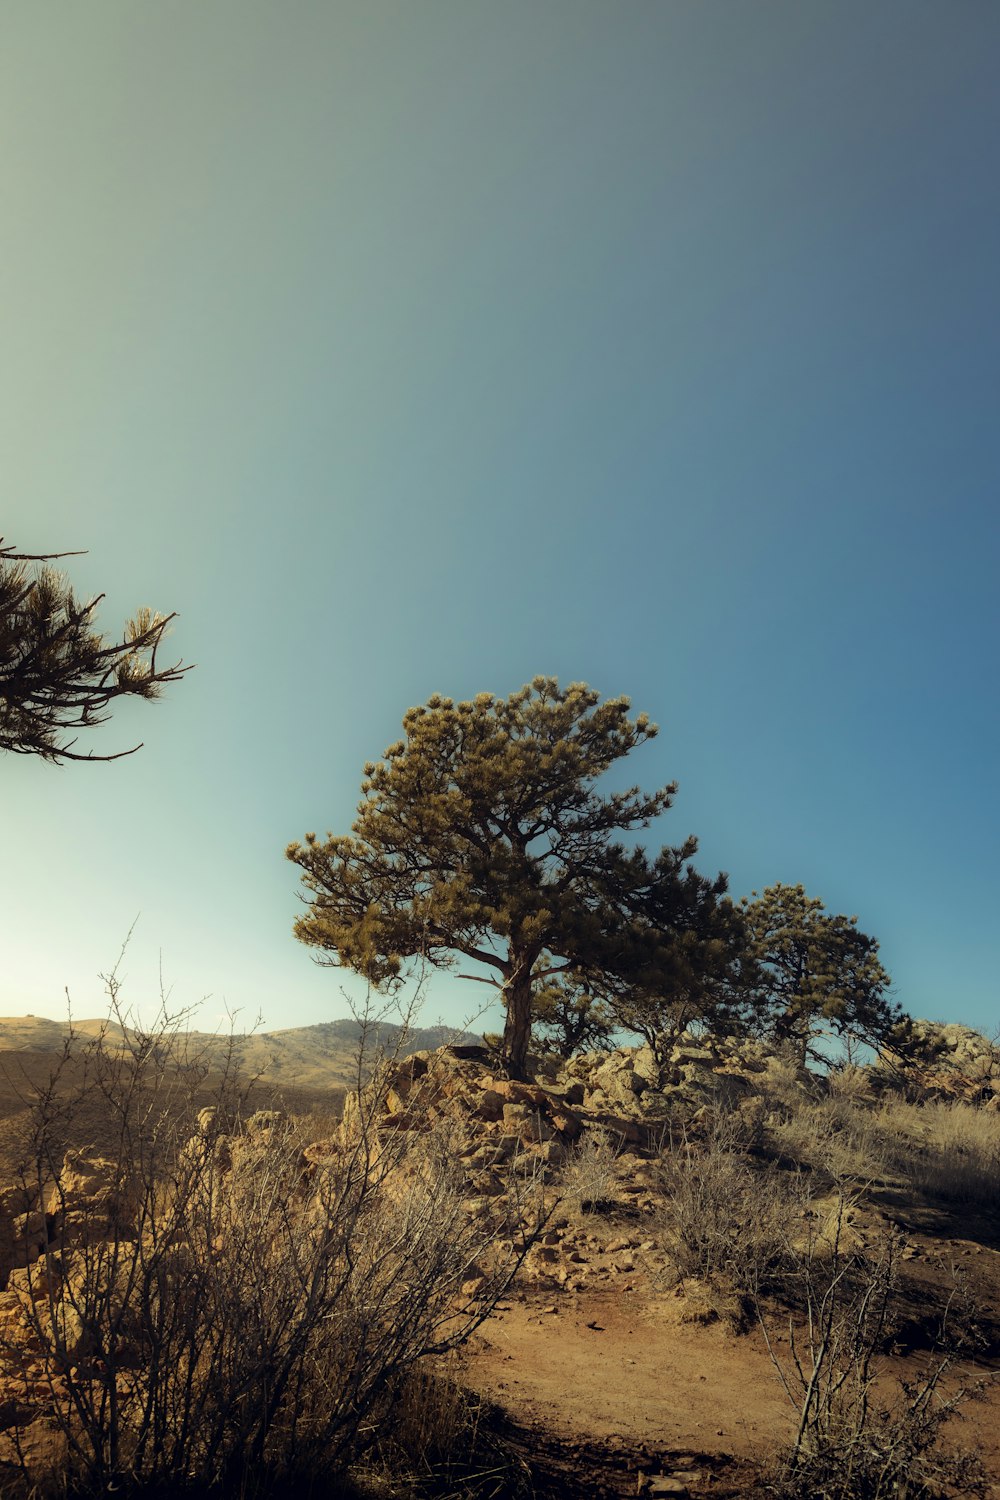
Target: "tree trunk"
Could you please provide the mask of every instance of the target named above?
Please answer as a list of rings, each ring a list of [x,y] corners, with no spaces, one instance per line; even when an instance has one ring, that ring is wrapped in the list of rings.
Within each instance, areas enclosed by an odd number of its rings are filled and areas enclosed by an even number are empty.
[[[507,1010],[501,1049],[501,1054],[511,1078],[524,1078],[531,1036],[532,1000],[531,965],[516,965],[504,984],[502,991]]]

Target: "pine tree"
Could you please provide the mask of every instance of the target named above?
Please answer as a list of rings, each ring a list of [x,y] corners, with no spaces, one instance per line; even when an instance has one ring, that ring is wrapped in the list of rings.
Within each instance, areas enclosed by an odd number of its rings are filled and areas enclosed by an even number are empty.
[[[164,684],[174,681],[189,669],[180,663],[160,668],[156,655],[174,615],[160,616],[145,608],[127,622],[121,640],[109,642],[94,626],[94,617],[103,595],[81,604],[63,575],[47,564],[70,553],[39,555],[17,553],[0,539],[0,750],[33,755],[54,763],[85,760],[109,761],[134,753],[140,746],[108,755],[76,751],[77,738],[65,739],[67,730],[88,729],[107,721],[109,705],[122,696],[156,698]]]
[[[524,1073],[535,993],[566,974],[600,997],[622,994],[645,976],[674,974],[689,984],[709,945],[688,931],[693,916],[716,909],[726,880],[706,881],[686,864],[697,848],[693,838],[654,857],[620,842],[621,834],[646,827],[672,804],[675,784],[647,794],[635,787],[599,795],[594,785],[604,772],[658,732],[643,713],[631,720],[627,698],[605,700],[583,683],[560,689],[555,678],[538,677],[506,699],[484,693],[465,703],[437,696],[405,713],[402,739],[365,766],[361,800],[352,833],[291,844],[286,854],[301,870],[308,910],[295,924],[295,935],[320,953],[320,962],[349,967],[384,988],[399,983],[412,959],[452,968],[468,960],[479,970],[462,976],[495,986],[507,1007],[502,1052],[511,1073]]]
[[[904,1011],[886,997],[891,981],[878,958],[879,942],[857,929],[857,916],[830,915],[820,900],[809,897],[802,885],[790,886],[777,883],[741,903],[748,936],[749,951],[756,968],[757,1006],[773,1035],[792,1041],[804,1063],[814,1034],[824,1031],[853,1036],[877,1046],[901,1037],[906,1031]]]
[[[609,1047],[616,1028],[615,1015],[608,1002],[589,993],[585,987],[561,976],[536,989],[533,998],[532,1034],[551,1046],[559,1057],[568,1058],[579,1052]]]

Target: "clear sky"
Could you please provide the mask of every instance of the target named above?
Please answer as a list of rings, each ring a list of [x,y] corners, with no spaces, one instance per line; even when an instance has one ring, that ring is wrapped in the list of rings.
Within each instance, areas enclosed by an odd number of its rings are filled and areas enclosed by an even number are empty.
[[[106,592],[100,620],[111,631],[140,603],[179,612],[171,643],[196,669],[158,705],[124,705],[93,748],[146,747],[119,764],[54,768],[9,754],[3,761],[0,1014],[24,1014],[99,1013],[101,982],[137,913],[124,999],[145,1005],[164,981],[211,1026],[226,1004],[274,1029],[344,1014],[341,975],[316,968],[290,934],[298,882],[283,847],[309,830],[347,832],[364,764],[398,736],[402,711],[432,694],[508,693],[539,672],[628,696],[662,726],[628,768],[647,787],[678,779],[676,804],[650,835],[659,844],[698,834],[703,871],[728,870],[735,896],[778,880],[799,883],[880,939],[897,998],[916,1014],[997,1025],[998,483],[1000,476],[1000,9],[995,0],[599,0],[243,0],[4,4],[0,64],[0,531],[26,551],[89,549],[67,565],[82,594]],[[434,990],[431,1007],[455,1021],[480,1001],[454,982]]]

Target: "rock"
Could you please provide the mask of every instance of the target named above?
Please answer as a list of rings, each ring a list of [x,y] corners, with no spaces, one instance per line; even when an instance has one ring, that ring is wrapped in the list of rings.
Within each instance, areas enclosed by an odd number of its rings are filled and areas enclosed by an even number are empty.
[[[504,1097],[498,1090],[491,1088],[485,1088],[480,1092],[476,1103],[475,1112],[478,1118],[493,1122],[503,1119]]]
[[[279,1110],[260,1110],[252,1114],[246,1121],[244,1127],[244,1132],[251,1137],[267,1137],[282,1130],[287,1129],[288,1122],[285,1113]]]
[[[586,1092],[582,1083],[577,1080],[572,1082],[561,1091],[561,1098],[569,1105],[579,1105],[583,1104],[586,1096]]]
[[[378,1120],[377,1124],[379,1131],[389,1133],[403,1131],[426,1132],[430,1127],[430,1122],[426,1113],[414,1108],[394,1114],[385,1114]]]
[[[551,1116],[551,1124],[561,1137],[570,1142],[577,1140],[582,1132],[582,1126],[579,1117],[568,1109],[560,1109]]]
[[[337,1143],[329,1139],[323,1139],[309,1144],[303,1148],[301,1160],[304,1167],[311,1168],[334,1165],[340,1152]]]
[[[471,1184],[472,1189],[477,1196],[496,1198],[503,1194],[506,1189],[506,1183],[495,1173],[491,1171],[482,1171],[474,1174]]]
[[[5,1209],[0,1209],[0,1292],[6,1287],[9,1274],[14,1264],[15,1242],[13,1216]]]
[[[493,1081],[492,1088],[509,1103],[525,1105],[530,1109],[537,1109],[548,1104],[548,1095],[539,1086],[519,1081],[499,1079]]]
[[[52,1200],[62,1206],[70,1206],[76,1201],[88,1202],[115,1196],[121,1174],[112,1160],[88,1155],[84,1151],[67,1150],[60,1174],[58,1192]]]
[[[644,1081],[649,1088],[659,1089],[661,1085],[661,1070],[652,1047],[646,1043],[635,1051],[632,1065],[634,1073]]]
[[[224,1122],[221,1117],[220,1111],[217,1106],[208,1106],[201,1109],[197,1115],[197,1130],[199,1135],[203,1137],[210,1137],[218,1133],[223,1128]]]
[[[705,1047],[678,1045],[673,1048],[671,1055],[671,1061],[676,1064],[681,1063],[698,1063],[710,1068],[716,1060],[715,1052]]]
[[[465,1044],[449,1043],[440,1050],[445,1056],[449,1056],[459,1061],[473,1061],[486,1064],[491,1060],[492,1052],[483,1044]]]
[[[649,1497],[666,1496],[685,1497],[690,1495],[690,1489],[678,1476],[661,1474],[650,1476],[640,1472],[637,1478],[636,1495]]]
[[[14,1268],[23,1268],[33,1265],[44,1251],[49,1248],[53,1233],[54,1225],[51,1217],[37,1209],[17,1216],[12,1222],[11,1266],[7,1267],[12,1274]]]
[[[0,1190],[0,1213],[13,1217],[28,1212],[39,1205],[39,1196],[37,1191],[21,1185],[7,1187]]]
[[[590,1079],[592,1092],[600,1091],[613,1106],[628,1108],[633,1107],[636,1096],[644,1092],[647,1086],[645,1079],[634,1071],[629,1053],[616,1052],[610,1055],[606,1062],[596,1069]]]
[[[41,1317],[42,1324],[52,1340],[53,1351],[59,1353],[67,1365],[73,1364],[90,1354],[94,1346],[93,1336],[81,1314],[68,1302],[57,1302],[51,1315],[43,1310]]]

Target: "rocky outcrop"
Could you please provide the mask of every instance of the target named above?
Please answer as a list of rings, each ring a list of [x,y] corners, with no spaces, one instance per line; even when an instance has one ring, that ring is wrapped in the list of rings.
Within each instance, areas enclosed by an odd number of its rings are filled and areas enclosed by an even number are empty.
[[[733,1108],[743,1099],[761,1091],[779,1073],[784,1083],[808,1092],[816,1087],[816,1079],[806,1071],[793,1069],[772,1045],[758,1039],[710,1038],[683,1033],[677,1040],[664,1063],[659,1062],[649,1044],[634,1048],[620,1048],[608,1053],[583,1054],[567,1061],[563,1077],[577,1081],[583,1092],[580,1102],[590,1108],[615,1108],[630,1117],[661,1122],[712,1107]]]
[[[912,1035],[916,1045],[913,1056],[901,1057],[893,1053],[879,1059],[878,1075],[891,1083],[901,1081],[924,1097],[948,1098],[981,1105],[993,1110],[1000,1110],[1000,1047],[981,1032],[956,1023],[942,1024],[917,1019],[912,1025]]]

